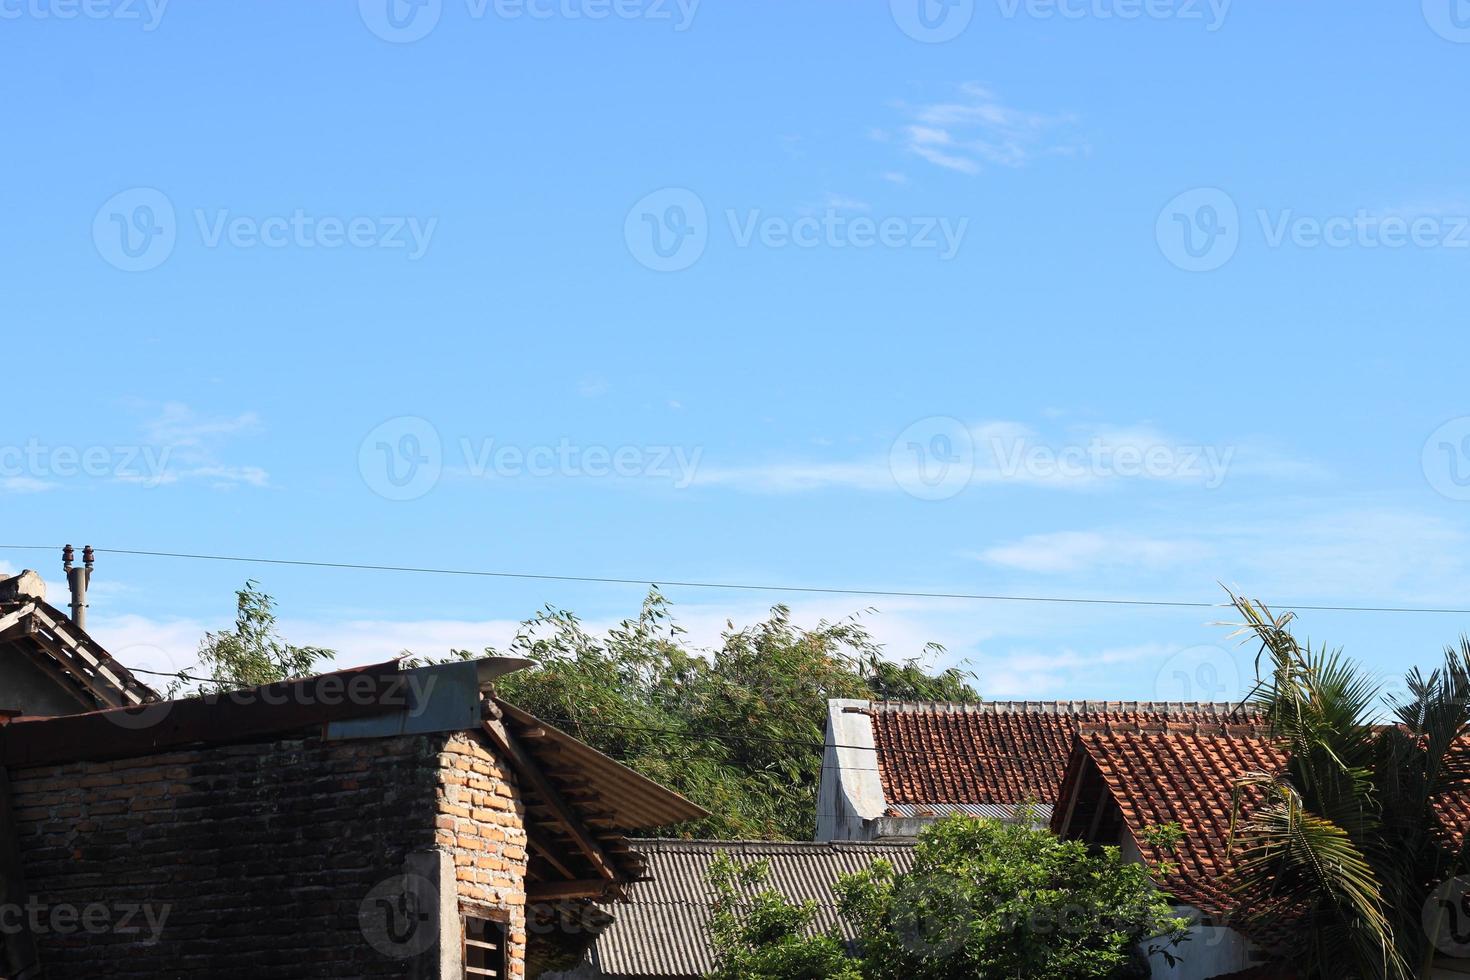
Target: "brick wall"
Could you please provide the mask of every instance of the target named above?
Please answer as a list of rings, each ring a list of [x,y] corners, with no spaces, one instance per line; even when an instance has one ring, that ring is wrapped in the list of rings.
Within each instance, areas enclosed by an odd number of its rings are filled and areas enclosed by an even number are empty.
[[[526,947],[525,882],[527,837],[524,828],[524,812],[513,777],[477,735],[455,734],[444,744],[438,768],[436,844],[450,853],[454,866],[460,907],[470,913],[508,921],[512,958],[511,977],[523,977]]]
[[[513,784],[494,759],[473,737],[436,735],[330,742],[311,737],[207,748],[108,762],[78,763],[11,770],[12,801],[27,888],[42,927],[36,939],[49,978],[108,976],[113,978],[248,977],[266,980],[367,977],[438,978],[441,965],[436,951],[410,958],[365,936],[362,909],[436,850],[452,856],[462,900],[506,912],[523,951],[525,840]],[[452,911],[453,894],[438,899]]]

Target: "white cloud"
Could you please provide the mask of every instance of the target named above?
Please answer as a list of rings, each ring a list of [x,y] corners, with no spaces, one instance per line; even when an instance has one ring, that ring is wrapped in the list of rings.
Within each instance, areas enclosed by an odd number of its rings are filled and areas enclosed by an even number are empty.
[[[821,209],[840,211],[871,211],[871,205],[864,201],[847,196],[828,192],[824,197]]]
[[[964,423],[940,419],[924,429],[916,443],[889,446],[860,458],[833,460],[790,459],[737,465],[702,465],[692,483],[767,493],[789,493],[841,488],[869,491],[897,491],[916,484],[935,464],[930,439],[941,439],[952,465],[967,472],[966,486],[1003,484],[1089,490],[1110,484],[1145,481],[1217,488],[1234,475],[1298,478],[1314,474],[1310,464],[1278,457],[1249,446],[1235,444],[1191,443],[1150,427],[1076,426],[1045,434],[1014,420]]]
[[[259,416],[252,411],[233,415],[208,415],[176,401],[164,404],[157,415],[143,423],[143,432],[151,445],[143,458],[157,461],[143,472],[116,474],[118,482],[139,483],[150,486],[194,481],[204,483],[216,489],[230,489],[240,486],[267,487],[270,483],[268,472],[260,466],[229,463],[222,459],[225,445],[232,439],[257,434],[263,428]]]
[[[158,414],[144,423],[144,430],[151,442],[179,447],[200,447],[221,437],[254,432],[260,430],[260,419],[254,412],[248,412],[232,416],[211,416],[202,414],[182,403],[170,402],[164,404]]]
[[[1088,690],[1096,690],[1111,668],[1150,662],[1164,662],[1178,648],[1165,643],[1149,643],[1133,646],[1087,651],[1064,648],[1055,652],[1020,650],[1000,656],[981,656],[974,659],[975,685],[983,697],[993,699],[1037,699],[1041,698],[1084,699]],[[1146,689],[1136,694],[1134,700],[1150,700],[1155,695]]]
[[[1067,115],[1054,116],[1019,110],[1005,105],[995,93],[980,84],[968,83],[959,86],[955,100],[921,105],[899,104],[910,120],[900,129],[903,147],[934,165],[967,174],[978,174],[985,163],[1013,168],[1026,165],[1039,155],[1073,155],[1088,151],[1086,142],[1065,133],[1076,121]]]
[[[1207,554],[1208,550],[1196,542],[1155,538],[1129,533],[1089,531],[1066,531],[1032,535],[1011,543],[984,549],[978,557],[991,564],[1030,572],[1053,573],[1072,573],[1106,567],[1148,568],[1153,569],[1172,567]]]
[[[9,476],[0,479],[0,490],[9,493],[22,494],[37,493],[56,488],[60,485],[54,482],[27,476]]]

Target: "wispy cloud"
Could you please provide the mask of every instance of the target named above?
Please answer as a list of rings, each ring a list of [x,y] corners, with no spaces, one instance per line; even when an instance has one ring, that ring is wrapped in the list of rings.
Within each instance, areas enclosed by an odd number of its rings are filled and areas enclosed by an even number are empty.
[[[142,428],[146,438],[158,452],[161,470],[141,476],[118,475],[120,482],[142,482],[153,485],[198,481],[219,489],[228,489],[240,486],[265,487],[269,485],[269,474],[261,466],[226,462],[222,457],[225,445],[233,439],[258,433],[263,428],[259,417],[254,411],[231,415],[214,415],[200,412],[183,403],[171,402],[165,404],[155,416],[145,421]]]
[[[977,557],[990,564],[1029,572],[1052,573],[1070,573],[1110,567],[1161,569],[1206,557],[1211,549],[1196,541],[1150,537],[1126,532],[1062,531],[1028,536],[1014,542],[985,549]]]
[[[1088,690],[1095,690],[1099,675],[1124,666],[1163,662],[1178,648],[1164,643],[1148,643],[1131,646],[1088,650],[1068,648],[1044,651],[1023,649],[996,656],[979,656],[972,661],[978,687],[984,697],[1029,699],[1046,698],[1083,698]],[[1153,689],[1149,688],[1137,692],[1134,699],[1147,700],[1154,697]]]
[[[7,493],[22,494],[37,493],[57,488],[61,485],[55,482],[28,476],[7,476],[0,479],[0,490]]]
[[[1459,606],[1470,587],[1470,532],[1455,522],[1401,508],[1365,505],[1349,500],[1294,500],[1275,497],[1253,504],[1240,503],[1208,509],[1192,508],[1187,518],[1162,521],[1155,517],[1136,526],[1046,532],[1003,541],[971,553],[971,557],[995,567],[1072,581],[1126,568],[1134,588],[1166,597],[1177,580],[1204,584],[1221,581],[1273,602],[1337,602]]]
[[[821,206],[822,210],[849,211],[871,211],[871,205],[867,202],[848,196],[829,192],[824,196]]]
[[[692,481],[697,485],[722,486],[764,493],[794,493],[836,488],[871,491],[895,491],[918,485],[941,464],[963,477],[962,486],[1009,485],[1085,490],[1133,481],[1217,487],[1231,476],[1301,479],[1321,475],[1311,463],[1291,459],[1249,444],[1191,442],[1148,426],[1075,425],[1044,433],[1022,422],[997,420],[972,423],[952,422],[912,441],[900,439],[876,452],[850,459],[785,459],[725,466],[703,464]],[[949,457],[940,459],[936,446]]]
[[[259,430],[261,422],[258,415],[252,411],[234,415],[205,415],[182,403],[170,402],[164,404],[158,414],[143,423],[144,434],[153,442],[178,447],[201,447],[220,438]]]
[[[979,173],[986,164],[1015,168],[1024,166],[1040,155],[1078,155],[1089,151],[1088,143],[1071,131],[1077,121],[1071,115],[1053,115],[1021,110],[1006,105],[996,93],[977,82],[960,85],[953,100],[926,104],[898,104],[908,119],[899,129],[899,141],[907,151],[939,167],[971,175]]]

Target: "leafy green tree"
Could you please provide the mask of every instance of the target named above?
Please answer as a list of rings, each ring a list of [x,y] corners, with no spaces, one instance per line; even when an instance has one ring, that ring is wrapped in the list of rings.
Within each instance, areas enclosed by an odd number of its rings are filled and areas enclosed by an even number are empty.
[[[711,906],[711,934],[718,965],[707,980],[752,980],[757,977],[772,980],[861,980],[860,964],[848,957],[844,942],[837,936],[814,933],[815,902],[795,904],[771,890],[756,890],[768,879],[769,863],[762,861],[743,866],[724,853],[717,858],[708,875],[717,895]]]
[[[665,597],[651,590],[636,618],[621,623],[603,636],[592,636],[574,614],[549,607],[526,623],[506,653],[531,659],[537,668],[510,675],[499,683],[500,693],[512,701],[707,808],[714,816],[683,831],[704,836],[810,839],[815,827],[816,791],[821,771],[828,699],[935,695],[955,700],[979,700],[957,670],[930,677],[915,660],[898,666],[883,659],[882,651],[856,618],[804,630],[792,624],[788,608],[777,605],[766,621],[738,630],[731,622],[719,648],[712,651],[690,649]]]
[[[1024,822],[1008,823],[957,816],[939,822],[920,834],[912,870],[898,875],[888,862],[877,862],[865,872],[843,877],[836,887],[844,917],[858,931],[858,950],[847,955],[838,936],[811,934],[811,907],[794,905],[771,891],[751,894],[763,878],[760,867],[741,869],[726,861],[711,872],[718,896],[711,910],[715,951],[720,965],[712,980],[862,976],[866,980],[958,980],[981,977],[1117,978],[1148,976],[1140,944],[1150,940],[1166,953],[1183,940],[1188,920],[1175,916],[1166,898],[1153,887],[1148,867],[1125,862],[1116,848],[1094,850],[1079,842],[1065,842]],[[1169,828],[1159,828],[1160,837],[1178,841]]]
[[[318,673],[323,663],[334,659],[335,652],[327,648],[291,645],[278,634],[273,598],[259,589],[259,582],[249,579],[237,593],[237,614],[233,629],[206,633],[199,646],[197,666],[181,672],[169,687],[169,697],[185,693],[208,694],[243,689]]]
[[[951,817],[927,829],[917,842],[913,870],[900,876],[886,862],[843,880],[839,887],[845,914],[859,926],[865,976],[881,980],[991,977],[1099,978],[1148,976],[1148,968],[1138,950],[1140,942],[1154,938],[1165,949],[1182,940],[1187,920],[1174,916],[1166,898],[1155,889],[1146,866],[1125,862],[1117,848],[1091,849],[1081,842],[1065,841],[1026,823]]]

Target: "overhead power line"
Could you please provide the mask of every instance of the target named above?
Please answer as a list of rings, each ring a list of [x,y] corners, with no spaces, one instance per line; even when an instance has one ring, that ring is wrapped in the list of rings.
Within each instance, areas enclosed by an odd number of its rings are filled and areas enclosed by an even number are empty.
[[[1003,594],[804,586],[680,580],[657,577],[618,577],[345,562],[339,562],[95,547],[95,553],[187,560],[368,571],[523,580],[679,588],[881,598],[946,599],[950,600],[1135,607],[1214,609],[1230,608],[1230,603],[1162,599]],[[1470,615],[1470,608],[1332,604],[1273,603],[1282,608],[1300,611]],[[12,545],[0,544],[0,550],[57,551],[60,546]]]

